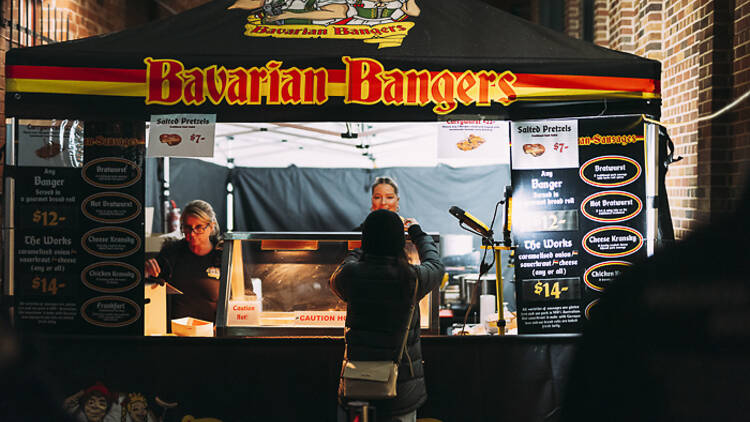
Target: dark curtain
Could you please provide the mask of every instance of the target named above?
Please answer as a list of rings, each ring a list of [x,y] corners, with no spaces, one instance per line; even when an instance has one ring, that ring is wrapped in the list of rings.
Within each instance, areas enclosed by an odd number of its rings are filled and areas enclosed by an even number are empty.
[[[453,205],[457,205],[489,224],[497,201],[501,200],[504,187],[510,183],[508,164],[462,168],[456,168],[441,165],[434,167],[371,169],[346,168],[338,169],[303,168],[292,166],[285,168],[249,168],[239,167],[231,170],[235,193],[235,231],[350,231],[361,223],[370,210],[370,184],[378,176],[387,175],[394,178],[399,185],[401,215],[416,218],[426,231],[444,233],[465,233],[447,210]],[[192,199],[204,199],[214,207],[222,230],[226,230],[226,203],[225,183],[230,174],[230,169],[199,160],[172,158],[170,162],[170,197],[181,208]],[[149,159],[146,171],[146,205],[155,207],[153,232],[162,232],[161,209],[155,159]],[[499,230],[503,212],[500,206],[495,231]]]
[[[241,231],[350,231],[364,220],[370,209],[370,184],[376,177],[386,175],[395,179],[399,185],[401,216],[416,218],[426,231],[444,233],[463,233],[455,219],[447,213],[450,206],[457,205],[490,224],[496,201],[501,200],[504,187],[509,184],[509,165],[497,165],[466,168],[456,168],[440,165],[436,167],[370,169],[329,169],[288,167],[284,168],[237,168],[233,170],[233,182],[235,186],[235,229]]]
[[[195,159],[170,158],[170,199],[175,201],[178,207],[182,210],[187,203],[195,199],[201,199],[211,204],[216,214],[222,232],[226,230],[226,184],[230,170],[225,167]],[[161,219],[163,214],[162,207],[159,198],[160,187],[157,175],[157,159],[148,159],[146,171],[146,204],[155,208],[154,214],[153,233],[163,232],[163,223]]]
[[[161,187],[158,178],[158,159],[154,158],[147,158],[145,166],[145,175],[146,179],[145,184],[145,198],[146,206],[154,207],[154,215],[151,230],[154,233],[161,233],[164,231],[163,208],[160,199],[160,189]]]

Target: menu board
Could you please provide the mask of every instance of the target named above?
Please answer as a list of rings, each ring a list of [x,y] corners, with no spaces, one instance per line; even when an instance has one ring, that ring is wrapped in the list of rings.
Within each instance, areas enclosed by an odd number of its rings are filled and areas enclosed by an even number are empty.
[[[519,334],[568,333],[580,332],[583,323],[607,286],[636,260],[646,256],[644,233],[646,224],[644,208],[646,187],[645,172],[645,127],[640,116],[516,122],[511,123],[511,175],[513,187],[512,231],[517,248],[516,257],[517,302]]]
[[[15,221],[15,317],[19,330],[76,334],[143,334],[142,309],[143,305],[142,271],[144,259],[143,236],[143,203],[144,193],[143,169],[145,153],[144,124],[135,122],[87,122],[84,131],[83,167],[24,166],[16,168]]]
[[[84,331],[100,333],[143,334],[143,294],[142,271],[145,258],[143,199],[145,195],[144,171],[145,149],[145,122],[86,122],[84,134],[84,163],[81,173],[82,180],[80,209],[82,225],[80,240],[82,268],[80,274],[82,302],[80,308]]]
[[[79,220],[78,205],[80,185],[80,169],[59,167],[18,167],[16,171],[15,212],[15,293],[16,301],[15,308],[16,323],[18,327],[44,331],[48,330],[61,333],[76,331],[77,311],[79,252],[77,237]]]

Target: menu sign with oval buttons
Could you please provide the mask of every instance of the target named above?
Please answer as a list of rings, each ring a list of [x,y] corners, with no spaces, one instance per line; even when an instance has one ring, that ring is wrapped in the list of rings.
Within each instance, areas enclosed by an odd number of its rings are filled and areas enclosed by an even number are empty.
[[[143,310],[144,299],[143,269],[145,260],[144,243],[144,218],[143,207],[145,192],[143,173],[145,158],[145,122],[87,122],[84,132],[84,165],[81,172],[82,186],[80,212],[82,222],[80,240],[83,265],[79,275],[82,304],[79,311],[86,331],[104,334],[129,334],[142,335],[144,328]]]
[[[117,157],[102,157],[91,161],[85,164],[82,171],[82,175],[84,180],[91,185],[100,188],[124,188],[130,186],[141,180],[142,171],[138,164],[128,159]]]
[[[84,199],[81,205],[81,209],[85,216],[92,220],[102,223],[121,223],[129,221],[139,216],[142,208],[141,202],[132,196],[128,194],[120,192],[100,192],[92,195]]]
[[[105,293],[114,293],[125,292],[138,286],[141,280],[140,270],[129,264],[115,261],[104,261],[95,263],[88,266],[81,272],[81,280],[84,285],[93,290]]]
[[[124,297],[118,296],[103,296],[90,299],[81,305],[81,314],[84,320],[95,326],[107,328],[113,328],[126,326],[135,323],[141,316],[141,307],[134,301]]]
[[[517,249],[516,256],[517,305],[519,334],[577,333],[603,291],[619,276],[630,262],[645,257],[646,211],[646,179],[644,170],[646,161],[645,125],[640,115],[620,117],[584,118],[573,120],[548,120],[511,123],[511,177],[513,189],[512,212],[512,232]],[[575,137],[575,142],[571,143],[568,137]]]

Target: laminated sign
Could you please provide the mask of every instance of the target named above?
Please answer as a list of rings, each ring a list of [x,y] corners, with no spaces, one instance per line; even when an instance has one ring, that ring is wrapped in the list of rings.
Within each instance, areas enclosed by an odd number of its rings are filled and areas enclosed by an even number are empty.
[[[147,153],[147,157],[213,157],[216,114],[170,114],[168,115],[152,115],[151,119]]]
[[[604,290],[632,264],[646,256],[645,237],[647,223],[644,210],[646,187],[644,167],[646,162],[645,127],[640,115],[619,117],[515,122],[511,123],[513,200],[512,205],[512,230],[517,248],[515,268],[519,334],[577,333],[590,316]]]
[[[496,162],[509,163],[509,145],[508,122],[487,120],[450,120],[440,124],[438,131],[438,144],[437,155],[439,159],[455,159],[484,160],[491,159]]]

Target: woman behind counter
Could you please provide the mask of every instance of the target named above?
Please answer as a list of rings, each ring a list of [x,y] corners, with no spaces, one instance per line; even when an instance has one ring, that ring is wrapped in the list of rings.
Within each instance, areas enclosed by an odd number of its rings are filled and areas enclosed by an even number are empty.
[[[393,178],[386,176],[382,176],[375,179],[371,187],[371,206],[370,211],[375,211],[381,209],[385,209],[393,212],[398,213],[400,209],[399,202],[400,198],[398,194],[399,189],[397,184]]]
[[[392,360],[396,357],[414,295],[415,277],[417,281],[417,300],[421,299],[441,283],[444,271],[436,246],[430,236],[423,232],[416,220],[407,218],[404,224],[398,214],[384,209],[370,213],[363,224],[362,249],[351,251],[331,277],[330,284],[334,293],[347,303],[346,328],[345,332],[346,356],[349,360],[380,361]],[[406,350],[399,364],[396,398],[372,402],[377,411],[378,421],[416,421],[416,410],[427,400],[420,339],[420,308],[416,305],[407,338]],[[421,265],[412,265],[408,263],[404,250],[405,245],[404,226],[408,229],[411,241],[417,246]],[[339,401],[342,406],[346,405],[346,398],[340,397]]]
[[[391,211],[398,214],[400,207],[399,187],[394,178],[387,176],[378,176],[373,182],[371,186],[371,203],[370,212],[383,209]],[[363,224],[354,228],[353,231],[362,231]],[[402,216],[401,219],[404,223],[404,230],[406,230],[406,220]]]
[[[194,200],[186,205],[180,219],[180,228],[184,236],[181,240],[166,240],[157,257],[147,260],[145,266],[146,276],[162,278],[181,291],[182,295],[172,295],[171,319],[189,316],[214,323],[219,292],[219,282],[221,263],[221,246],[220,231],[215,212],[209,203],[201,200]]]

